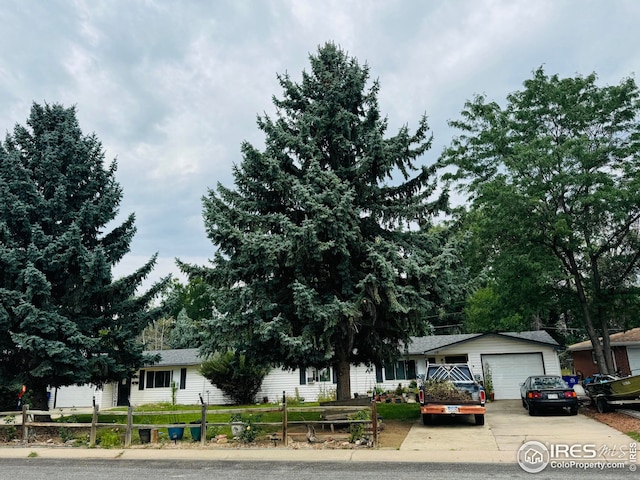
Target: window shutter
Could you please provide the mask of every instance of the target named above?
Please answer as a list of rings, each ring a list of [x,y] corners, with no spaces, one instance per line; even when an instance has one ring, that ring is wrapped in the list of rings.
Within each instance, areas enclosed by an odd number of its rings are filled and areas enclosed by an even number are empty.
[[[331,368],[332,372],[333,380],[333,384],[337,384],[338,382],[336,371],[334,367]]]
[[[378,383],[382,383],[383,381],[382,371],[382,367],[378,365],[375,366],[376,370],[376,382]]]
[[[300,385],[306,385],[307,381],[306,376],[306,368],[302,368],[301,366],[300,371]]]
[[[139,377],[138,390],[144,390],[145,382],[145,372],[144,370],[140,370],[139,373]]]
[[[181,368],[180,375],[180,384],[179,388],[183,390],[186,388],[186,381],[187,369],[185,368]]]

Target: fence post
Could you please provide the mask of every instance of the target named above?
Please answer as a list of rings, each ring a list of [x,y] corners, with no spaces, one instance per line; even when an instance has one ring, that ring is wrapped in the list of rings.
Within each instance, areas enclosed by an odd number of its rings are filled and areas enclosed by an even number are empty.
[[[283,400],[282,429],[283,439],[282,439],[284,447],[288,446],[288,442],[287,421],[288,423],[287,414],[287,408],[286,393],[287,392],[283,391]]]
[[[89,446],[94,447],[96,443],[97,432],[98,412],[98,408],[95,401],[95,395],[93,398],[93,410],[91,426]]]
[[[371,410],[373,442],[374,448],[378,448],[378,432],[377,411],[377,407],[376,402],[374,396],[371,403]]]
[[[27,444],[28,442],[29,429],[28,424],[29,423],[28,414],[29,405],[27,404],[23,404],[22,409],[22,435],[23,443]]]
[[[125,448],[129,447],[131,445],[132,437],[133,410],[133,408],[130,404],[128,407],[127,414],[127,421],[125,435]]]
[[[201,396],[201,400],[202,404],[201,407],[202,411],[201,418],[201,445],[204,446],[206,445],[206,432],[207,434],[206,428],[207,418],[206,420],[207,410],[207,406],[203,401],[202,403],[202,398]]]

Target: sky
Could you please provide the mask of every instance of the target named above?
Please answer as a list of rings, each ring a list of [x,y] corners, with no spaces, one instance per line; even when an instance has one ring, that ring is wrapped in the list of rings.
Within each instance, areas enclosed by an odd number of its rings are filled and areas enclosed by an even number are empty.
[[[466,101],[481,93],[500,104],[539,68],[562,77],[596,73],[601,86],[617,84],[640,70],[640,2],[635,0],[107,0],[0,0],[0,140],[18,124],[24,125],[33,102],[76,106],[80,126],[85,134],[94,133],[102,143],[108,164],[114,158],[119,166],[115,177],[124,190],[118,221],[135,212],[137,232],[128,255],[113,269],[115,278],[133,272],[157,252],[159,261],[144,287],[169,274],[184,281],[175,263],[175,259],[203,266],[216,250],[207,238],[202,217],[202,197],[219,184],[233,188],[232,166],[242,164],[241,145],[245,140],[260,148],[265,138],[255,123],[258,115],[276,113],[271,98],[283,96],[276,74],[288,73],[296,83],[310,67],[309,57],[327,42],[332,42],[370,68],[371,78],[380,81],[379,106],[389,125],[387,136],[393,136],[404,124],[414,131],[422,114],[427,116],[435,143],[420,161],[431,164],[456,134],[447,123],[459,117]]]

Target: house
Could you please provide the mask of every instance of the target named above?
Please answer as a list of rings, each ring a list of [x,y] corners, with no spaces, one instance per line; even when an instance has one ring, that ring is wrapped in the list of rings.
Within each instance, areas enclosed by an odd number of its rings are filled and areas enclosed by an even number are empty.
[[[404,357],[392,364],[376,366],[357,365],[350,368],[352,395],[365,396],[377,387],[386,390],[395,390],[399,384],[405,386],[426,372],[427,363],[448,363],[452,362],[469,363],[476,377],[483,379],[487,372],[491,371],[496,399],[508,399],[519,398],[519,386],[529,375],[546,374],[560,374],[558,350],[562,348],[549,334],[543,331],[530,332],[441,335],[414,338],[406,345]],[[183,404],[197,404],[201,399],[208,404],[225,404],[225,399],[221,392],[198,372],[201,361],[197,349],[150,351],[161,356],[161,361],[143,368],[129,381],[105,386],[99,397],[101,407],[130,404],[137,405],[150,403],[167,402],[171,400],[171,383],[176,382],[176,402]],[[312,402],[334,390],[336,378],[331,368],[311,368],[288,370],[274,369],[267,375],[257,396],[258,401],[277,402],[285,395],[291,397],[298,396]],[[65,398],[73,397],[67,394]]]
[[[623,332],[621,332],[610,335],[610,339],[614,368],[624,376],[640,374],[640,327]],[[595,358],[591,341],[586,341],[574,344],[568,347],[570,353],[573,360],[574,370],[585,378],[599,372]]]

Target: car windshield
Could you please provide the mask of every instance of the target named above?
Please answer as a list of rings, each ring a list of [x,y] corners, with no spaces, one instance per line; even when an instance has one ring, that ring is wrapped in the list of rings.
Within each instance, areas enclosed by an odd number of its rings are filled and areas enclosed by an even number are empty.
[[[568,388],[568,386],[562,378],[558,377],[538,377],[533,379],[532,384],[533,388],[539,389],[548,388]]]

